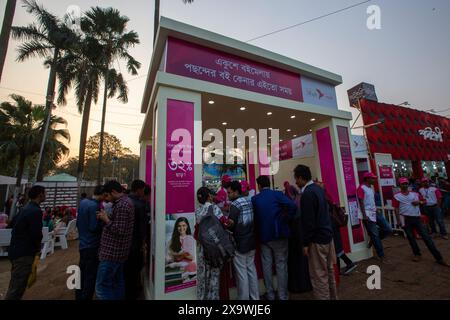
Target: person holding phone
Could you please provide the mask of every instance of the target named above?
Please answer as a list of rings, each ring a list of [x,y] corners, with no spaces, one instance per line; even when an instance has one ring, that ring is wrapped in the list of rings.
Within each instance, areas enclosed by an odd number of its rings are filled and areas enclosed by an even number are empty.
[[[426,203],[425,199],[417,193],[409,190],[409,182],[407,178],[402,177],[399,180],[400,189],[401,191],[395,194],[393,200],[393,205],[397,217],[397,221],[399,221],[406,234],[414,255],[412,260],[418,263],[421,259],[421,251],[413,234],[413,230],[416,230],[421,237],[438,264],[449,267],[450,266],[443,258],[441,254],[436,247],[434,243],[421,221],[420,216],[420,206]]]

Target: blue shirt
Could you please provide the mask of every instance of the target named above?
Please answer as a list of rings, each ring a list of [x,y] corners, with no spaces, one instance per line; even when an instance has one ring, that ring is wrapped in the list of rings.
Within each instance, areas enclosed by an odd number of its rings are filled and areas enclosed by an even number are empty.
[[[91,248],[98,248],[100,245],[100,241],[102,229],[104,224],[101,221],[97,220],[96,214],[100,209],[100,204],[97,200],[93,199],[83,199],[80,203],[78,211],[77,220],[77,225],[79,236],[79,250]]]
[[[297,210],[297,205],[280,191],[276,191],[266,188],[252,198],[252,202],[254,210],[254,217],[257,228],[259,239],[263,244],[271,241],[289,237],[288,217],[294,217]]]

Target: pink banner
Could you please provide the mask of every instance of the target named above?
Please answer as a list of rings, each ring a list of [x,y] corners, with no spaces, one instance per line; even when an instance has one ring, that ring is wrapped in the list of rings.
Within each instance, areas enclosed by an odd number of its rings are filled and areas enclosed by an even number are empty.
[[[270,168],[270,161],[269,159],[267,150],[259,150],[258,155],[259,175],[264,175],[269,176],[271,175]]]
[[[349,215],[353,215],[354,210],[357,216],[356,180],[354,171],[353,160],[351,149],[350,141],[348,132],[348,128],[343,126],[337,126],[339,144],[340,148],[343,171],[346,188],[347,198],[350,210]],[[358,223],[352,227],[353,238],[353,242],[356,244],[364,241],[364,234],[362,226],[359,220]]]
[[[179,39],[169,38],[168,45],[166,71],[169,73],[215,83],[245,90],[278,97],[303,102],[301,80],[300,75],[295,73],[280,69],[256,62],[230,54],[184,41]]]
[[[293,149],[292,140],[282,141],[279,145],[274,145],[273,149],[272,150],[273,160],[280,160],[280,161],[292,159],[293,157]]]
[[[336,173],[333,154],[331,137],[329,128],[327,127],[316,131],[320,165],[321,169],[322,181],[324,184],[327,191],[332,198],[333,202],[339,203],[339,195],[337,183]]]
[[[319,159],[321,168],[322,180],[328,193],[331,197],[334,203],[340,203],[339,197],[339,193],[337,183],[337,177],[335,167],[333,151],[332,146],[331,135],[328,127],[319,130],[316,132],[318,149],[319,153]],[[350,246],[348,232],[346,228],[341,228],[340,231],[342,239],[344,251],[346,252],[350,252]]]
[[[248,173],[247,177],[250,188],[251,189],[256,191],[256,179],[255,175],[256,171],[254,157],[253,153],[248,153]]]
[[[190,102],[185,102],[176,100],[168,99],[167,104],[167,132],[166,139],[167,143],[166,150],[166,214],[195,212],[194,167],[193,165],[194,161],[193,145],[194,133],[194,104]]]
[[[152,166],[152,145],[148,145],[146,148],[146,164],[145,171],[146,169],[145,182],[149,185],[151,185]]]

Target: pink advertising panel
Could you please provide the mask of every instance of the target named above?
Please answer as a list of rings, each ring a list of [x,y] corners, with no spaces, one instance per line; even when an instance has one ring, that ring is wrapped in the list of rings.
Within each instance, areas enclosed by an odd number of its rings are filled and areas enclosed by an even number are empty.
[[[166,72],[178,75],[241,89],[296,101],[303,102],[302,88],[300,75],[295,73],[280,69],[216,50],[173,38],[168,38],[168,45]]]
[[[340,203],[336,172],[335,167],[330,130],[328,127],[319,130],[316,132],[320,166],[321,168],[322,180],[328,193],[331,197],[333,202]],[[346,228],[342,228],[340,229],[344,250],[346,252],[350,252],[350,247],[348,233]]]
[[[193,140],[194,138],[194,104],[190,102],[186,102],[169,99],[167,103],[167,111],[166,160],[167,164],[166,169],[166,214],[186,213],[195,211],[195,195],[194,166]],[[173,155],[172,150],[178,148],[176,154],[181,160],[172,158]],[[180,135],[186,134],[180,138]]]
[[[322,180],[329,194],[332,198],[333,202],[339,203],[339,197],[336,174],[330,131],[328,127],[316,131],[318,149],[319,153],[319,158],[321,170]]]
[[[353,242],[356,244],[364,241],[364,234],[363,230],[362,225],[358,218],[358,204],[356,194],[356,181],[350,142],[348,131],[348,128],[343,126],[337,126],[339,144],[341,155],[341,160],[343,168],[343,173],[346,187],[347,199],[349,207],[349,215],[352,221]]]
[[[272,149],[273,158],[274,162],[276,160],[284,161],[283,160],[293,159],[293,155],[292,140],[282,141],[279,145],[274,145]]]
[[[248,153],[248,175],[247,177],[249,185],[251,190],[255,190],[256,192],[256,179],[255,175],[256,171],[254,157],[253,153]]]
[[[152,154],[153,156],[152,146],[150,145],[149,144],[146,148],[146,165],[145,170],[146,168],[145,182],[149,185],[151,185],[152,165]]]

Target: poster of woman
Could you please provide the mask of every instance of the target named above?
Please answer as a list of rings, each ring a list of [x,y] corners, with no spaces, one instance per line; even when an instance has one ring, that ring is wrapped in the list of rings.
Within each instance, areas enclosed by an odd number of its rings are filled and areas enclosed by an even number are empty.
[[[193,236],[195,223],[195,214],[192,213],[188,214],[170,214],[166,215],[166,249],[165,282],[165,293],[181,290],[196,285],[196,275],[197,271],[196,256],[196,242]]]

